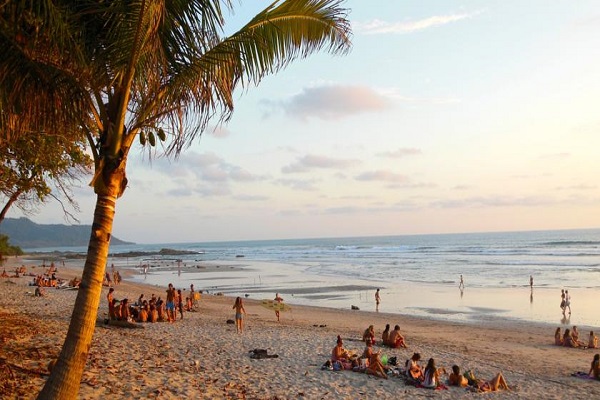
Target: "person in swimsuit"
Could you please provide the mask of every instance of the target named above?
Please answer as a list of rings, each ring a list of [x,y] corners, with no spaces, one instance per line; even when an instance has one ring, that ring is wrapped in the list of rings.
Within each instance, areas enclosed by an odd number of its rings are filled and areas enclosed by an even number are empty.
[[[588,348],[597,348],[598,346],[598,337],[594,335],[594,331],[590,331],[588,344]]]
[[[440,384],[440,374],[444,372],[443,368],[436,368],[435,362],[433,358],[430,358],[426,367],[423,374],[423,380],[422,384],[425,388],[429,388],[433,389],[437,388]]]
[[[565,343],[563,343],[563,339],[561,336],[561,328],[559,327],[558,326],[555,332],[555,345],[560,346],[561,346]]]
[[[589,376],[592,377],[597,380],[600,379],[600,354],[595,354],[595,355],[591,364],[591,367],[589,372]]]
[[[448,380],[449,385],[453,386],[464,387],[468,386],[468,381],[460,372],[460,367],[456,365],[452,365],[452,373],[449,375]]]
[[[376,307],[376,311],[379,311],[379,307],[381,300],[380,294],[380,290],[379,287],[376,291],[375,295]]]
[[[401,334],[399,325],[396,325],[394,329],[390,334],[389,339],[389,343],[390,347],[394,348],[398,348],[402,347],[405,348],[407,347],[404,338]]]
[[[243,317],[246,313],[245,309],[243,305],[243,301],[241,297],[237,297],[234,304],[232,308],[235,309],[236,332],[239,333],[243,333]]]
[[[502,374],[503,373],[498,373],[494,378],[488,381],[478,382],[477,389],[481,392],[487,392],[503,390],[510,390],[505,379]]]
[[[275,296],[274,301],[278,304],[282,303],[284,298],[280,297],[279,293],[276,293],[276,298]],[[280,322],[280,313],[279,309],[276,309],[275,312],[276,318],[277,316],[277,321]]]
[[[170,322],[174,322],[175,320],[175,302],[176,292],[172,284],[170,282],[166,291],[167,295],[166,296],[166,307],[167,321]]]
[[[405,365],[407,377],[412,379],[416,381],[423,381],[423,373],[422,369],[418,363],[421,358],[420,353],[414,353],[412,357],[408,360],[407,360]]]
[[[385,330],[383,331],[382,336],[382,345],[389,345],[390,326],[389,324],[386,324]]]

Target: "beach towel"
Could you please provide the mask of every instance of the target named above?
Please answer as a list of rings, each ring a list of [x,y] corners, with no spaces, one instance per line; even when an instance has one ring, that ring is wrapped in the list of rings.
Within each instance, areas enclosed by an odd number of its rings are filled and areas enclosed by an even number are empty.
[[[589,375],[589,374],[582,371],[578,371],[573,373],[572,372],[571,376],[582,379],[591,380],[595,379]]]

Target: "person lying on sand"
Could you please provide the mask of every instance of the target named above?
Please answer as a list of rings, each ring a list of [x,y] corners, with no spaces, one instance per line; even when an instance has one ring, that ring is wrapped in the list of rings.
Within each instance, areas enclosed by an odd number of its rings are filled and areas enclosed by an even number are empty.
[[[460,372],[460,367],[456,365],[452,365],[452,374],[451,372],[448,379],[448,383],[450,386],[467,387],[468,385],[468,381]]]
[[[479,381],[476,387],[477,391],[482,392],[489,392],[503,390],[511,390],[508,386],[506,381],[501,372],[499,372],[494,378],[488,381]]]

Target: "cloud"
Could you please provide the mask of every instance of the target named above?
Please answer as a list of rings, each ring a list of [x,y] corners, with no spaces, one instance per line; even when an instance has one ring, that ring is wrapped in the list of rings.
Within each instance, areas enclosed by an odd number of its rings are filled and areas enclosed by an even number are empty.
[[[174,186],[168,193],[173,196],[181,197],[199,194],[205,196],[217,196],[230,195],[232,191],[230,185],[234,182],[250,182],[263,180],[267,178],[253,174],[239,166],[230,163],[213,153],[199,153],[192,151],[184,152],[176,161],[171,162],[165,159],[157,160],[158,166],[157,171],[167,176],[169,185]]]
[[[434,16],[418,20],[402,22],[389,22],[376,19],[365,23],[358,23],[352,24],[355,32],[369,35],[378,34],[402,34],[411,33],[445,25],[465,19],[471,18],[479,14],[479,12],[472,13],[468,13]]]
[[[216,138],[223,138],[227,137],[231,135],[231,131],[227,128],[221,125],[216,126],[212,127],[212,129],[207,129],[207,133],[212,136]]]
[[[325,156],[313,155],[307,155],[300,158],[295,162],[282,168],[282,173],[295,173],[308,172],[309,170],[317,168],[322,169],[344,169],[359,163],[360,161],[352,159],[338,159]]]
[[[298,119],[305,120],[311,117],[326,120],[337,120],[346,117],[362,113],[373,112],[378,112],[384,110],[390,106],[390,100],[369,87],[357,86],[328,85],[328,86],[313,87],[303,89],[302,92],[293,96],[287,101],[276,103],[275,102],[263,101],[262,103],[268,106],[282,108],[287,115]]]
[[[265,201],[269,200],[269,196],[255,195],[237,195],[233,197],[235,200],[246,201],[253,201],[251,202],[258,201]]]
[[[434,202],[430,205],[436,207],[448,209],[451,208],[466,208],[489,207],[532,207],[552,204],[556,204],[555,200],[550,198],[538,196],[515,197],[505,196],[493,196],[485,197],[478,196],[454,200],[442,200]]]
[[[393,151],[384,152],[377,154],[380,156],[390,158],[402,158],[408,156],[417,155],[421,155],[422,153],[423,152],[419,149],[415,148],[400,148]]]
[[[280,185],[289,187],[296,190],[309,191],[316,191],[316,187],[313,185],[317,182],[314,180],[308,180],[286,179],[280,179],[275,181],[275,183]]]
[[[381,170],[377,170],[363,173],[355,177],[356,180],[363,181],[381,181],[400,184],[404,183],[408,183],[409,179],[407,176],[389,171]]]

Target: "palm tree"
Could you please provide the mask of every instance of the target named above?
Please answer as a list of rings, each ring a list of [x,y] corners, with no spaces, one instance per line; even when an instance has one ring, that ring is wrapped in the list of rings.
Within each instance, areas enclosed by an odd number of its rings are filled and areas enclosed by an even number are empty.
[[[40,86],[55,81],[63,92],[73,91],[77,101],[74,109],[85,110],[80,117],[94,156],[95,174],[92,183],[97,199],[87,257],[67,336],[58,360],[38,398],[45,399],[74,399],[77,395],[96,321],[117,199],[122,195],[127,185],[126,170],[127,156],[137,137],[149,150],[158,140],[165,141],[166,154],[177,155],[202,133],[210,120],[226,121],[234,110],[233,93],[236,88],[259,83],[264,76],[276,72],[294,60],[322,50],[339,55],[349,50],[351,32],[341,0],[277,0],[230,37],[222,37],[224,22],[221,4],[230,9],[231,0],[116,0],[110,1],[88,0],[31,0],[5,3],[0,9],[0,49],[13,51],[9,60],[0,61],[0,106],[12,106],[14,97],[34,109],[41,106],[30,98],[19,96],[14,81],[26,88]],[[63,104],[62,118],[68,121],[75,114],[70,104]],[[11,68],[16,62],[22,62],[25,69]],[[44,95],[53,94],[51,84]]]

